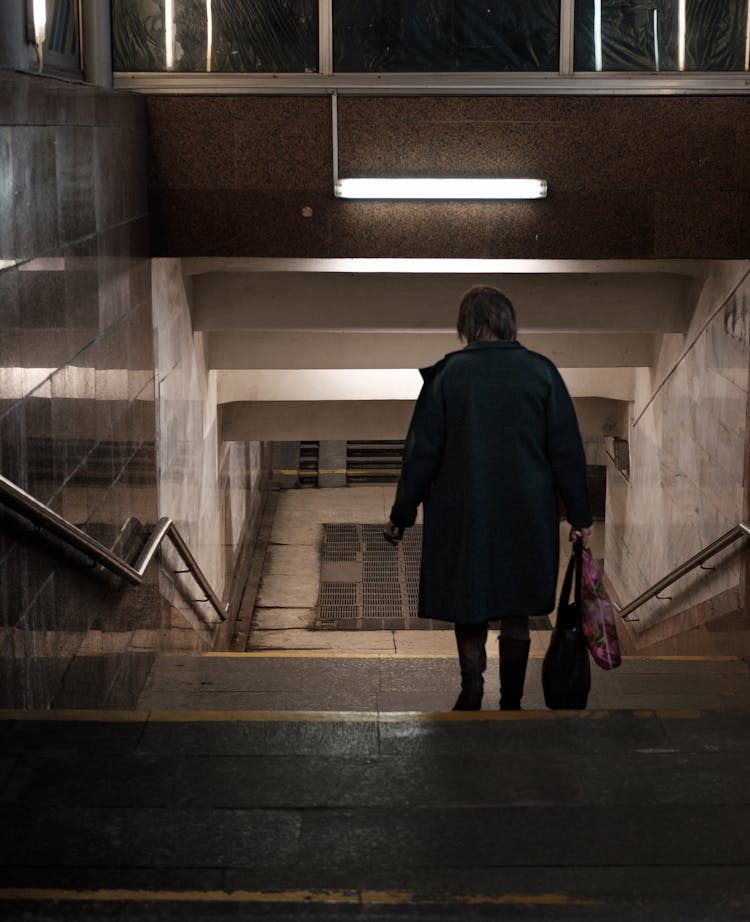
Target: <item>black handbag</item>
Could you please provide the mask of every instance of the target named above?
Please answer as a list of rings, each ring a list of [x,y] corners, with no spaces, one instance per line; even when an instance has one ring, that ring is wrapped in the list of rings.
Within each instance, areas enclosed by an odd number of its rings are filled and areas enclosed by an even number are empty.
[[[546,707],[552,709],[570,709],[577,710],[586,708],[591,681],[589,654],[581,623],[582,540],[578,539],[575,543],[573,552],[564,579],[557,611],[557,619],[542,666],[542,682]],[[574,602],[570,602],[571,586],[575,577]]]

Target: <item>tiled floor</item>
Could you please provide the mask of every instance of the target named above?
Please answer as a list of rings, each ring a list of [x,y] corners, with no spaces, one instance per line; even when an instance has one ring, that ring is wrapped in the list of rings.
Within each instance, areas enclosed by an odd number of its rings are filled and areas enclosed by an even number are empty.
[[[336,652],[384,652],[454,655],[455,649],[452,631],[314,631],[314,626],[320,581],[320,557],[323,523],[385,523],[389,516],[395,490],[394,486],[362,486],[348,488],[292,490],[280,492],[268,543],[249,637],[243,640],[243,648],[249,651],[271,650],[312,650]],[[546,648],[547,633],[535,631],[532,640],[532,654],[542,655]],[[595,556],[600,556],[599,544],[604,537],[595,530],[591,548]],[[564,567],[568,527],[561,527],[562,567]]]

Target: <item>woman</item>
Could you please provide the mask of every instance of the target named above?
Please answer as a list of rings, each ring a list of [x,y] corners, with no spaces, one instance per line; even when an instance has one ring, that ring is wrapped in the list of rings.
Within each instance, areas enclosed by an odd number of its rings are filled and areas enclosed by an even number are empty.
[[[552,362],[517,343],[515,312],[509,299],[492,287],[476,287],[467,292],[460,305],[457,327],[460,340],[468,345],[421,372],[424,380],[406,439],[402,471],[385,538],[395,546],[415,520],[419,503],[424,505],[423,552],[420,579],[420,617],[454,622],[461,675],[461,692],[453,710],[477,710],[481,707],[486,661],[485,646],[489,621],[500,620],[500,656],[501,710],[520,710],[530,643],[528,617],[548,614],[554,609],[559,551],[559,518],[557,494],[561,496],[573,536],[580,534],[587,543],[592,519],[587,496],[585,458],[574,407],[559,372]]]

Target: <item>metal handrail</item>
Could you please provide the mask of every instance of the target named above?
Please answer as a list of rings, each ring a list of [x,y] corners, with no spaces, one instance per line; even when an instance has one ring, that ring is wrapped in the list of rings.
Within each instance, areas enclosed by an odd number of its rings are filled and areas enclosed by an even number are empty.
[[[220,600],[208,581],[172,520],[167,517],[160,518],[133,567],[105,546],[5,477],[0,474],[0,499],[13,507],[24,516],[58,537],[112,572],[137,585],[141,584],[146,570],[165,537],[169,537],[178,553],[200,587],[221,621],[225,621],[227,608]]]
[[[654,597],[677,580],[702,564],[702,563],[742,537],[750,537],[750,523],[740,521],[738,524],[688,560],[630,603],[619,610],[619,615],[624,619],[642,605]]]

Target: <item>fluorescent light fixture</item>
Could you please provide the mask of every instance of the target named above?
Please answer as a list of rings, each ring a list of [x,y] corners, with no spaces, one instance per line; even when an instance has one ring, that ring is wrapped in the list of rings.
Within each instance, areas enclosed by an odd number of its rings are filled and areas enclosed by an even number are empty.
[[[394,199],[481,200],[510,199],[533,199],[547,197],[547,184],[545,180],[532,179],[466,178],[347,178],[334,181],[335,197],[357,199]]]
[[[678,5],[678,68],[680,72],[685,71],[686,63],[686,0],[679,0]]]
[[[47,7],[46,0],[33,0],[33,21],[35,41],[37,46],[42,46],[46,38],[47,16]]]
[[[594,31],[595,53],[595,70],[600,73],[603,69],[602,32],[602,15],[601,0],[594,0]]]
[[[174,0],[165,0],[164,8],[165,28],[165,62],[167,70],[172,70],[174,65],[174,41],[175,37],[174,26]]]
[[[206,71],[211,73],[212,67],[212,53],[213,31],[212,0],[206,0],[206,27],[207,31],[206,50]]]

